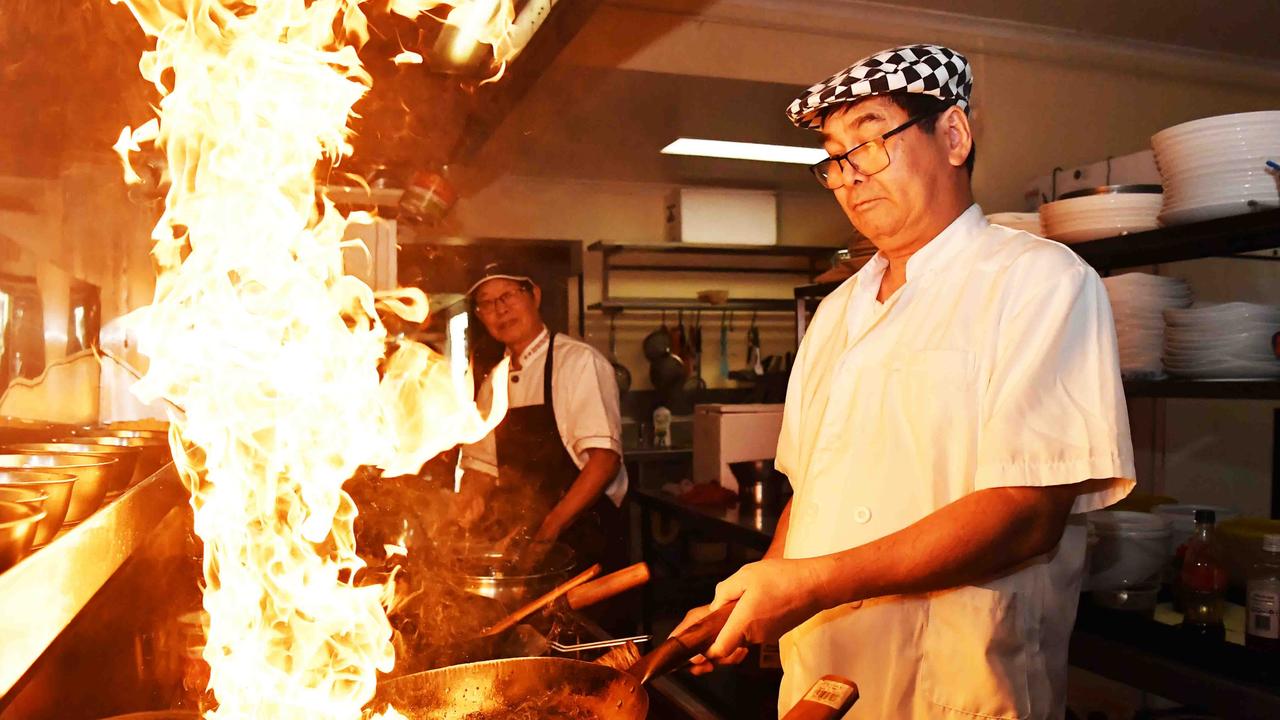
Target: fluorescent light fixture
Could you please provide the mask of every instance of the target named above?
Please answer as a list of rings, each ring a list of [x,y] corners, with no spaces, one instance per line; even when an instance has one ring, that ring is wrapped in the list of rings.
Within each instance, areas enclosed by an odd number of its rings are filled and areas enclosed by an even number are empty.
[[[663,154],[681,155],[811,165],[829,156],[820,148],[775,145],[690,138],[679,138],[662,149]]]

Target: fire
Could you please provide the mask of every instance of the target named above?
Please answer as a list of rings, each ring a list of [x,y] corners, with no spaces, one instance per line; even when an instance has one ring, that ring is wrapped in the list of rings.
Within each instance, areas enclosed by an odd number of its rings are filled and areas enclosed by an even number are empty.
[[[159,92],[157,118],[132,131],[125,127],[115,146],[131,179],[130,155],[148,141],[164,153],[170,182],[163,214],[152,233],[158,273],[154,302],[134,317],[150,369],[134,389],[144,399],[164,398],[185,412],[173,418],[173,452],[192,495],[196,531],[205,544],[203,604],[210,620],[204,654],[217,704],[205,717],[220,719],[357,719],[374,694],[377,671],[390,671],[395,662],[386,607],[393,601],[391,586],[360,586],[352,525],[357,511],[342,485],[362,465],[377,465],[393,475],[413,472],[435,453],[484,436],[506,409],[503,397],[487,419],[471,403],[470,380],[425,346],[404,342],[388,358],[378,308],[417,322],[426,318],[427,298],[415,289],[379,296],[342,270],[342,235],[349,220],[317,190],[316,165],[337,163],[351,152],[347,122],[372,83],[356,52],[369,36],[360,0],[123,0],[156,45],[141,58],[140,70]],[[488,12],[492,27],[473,28],[475,37],[500,37],[508,14]]]

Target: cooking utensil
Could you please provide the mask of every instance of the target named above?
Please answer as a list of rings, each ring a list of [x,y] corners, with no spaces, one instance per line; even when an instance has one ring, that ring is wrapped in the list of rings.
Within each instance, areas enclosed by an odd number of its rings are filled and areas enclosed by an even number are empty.
[[[624,394],[628,392],[631,386],[632,379],[629,369],[618,361],[616,354],[616,322],[617,314],[615,313],[610,315],[610,321],[609,342],[608,346],[609,352],[608,358],[614,370],[619,393]]]
[[[686,333],[684,318],[684,309],[678,310],[678,318],[676,326],[672,330],[671,348],[670,353],[679,357],[683,357],[687,356]]]
[[[87,433],[57,439],[56,442],[73,442],[97,444],[120,447],[137,448],[140,452],[133,475],[129,482],[130,487],[153,475],[172,460],[171,452],[166,434],[141,436],[124,436],[112,434]]]
[[[727,621],[737,602],[732,602],[725,605],[700,620],[677,635],[670,637],[642,658],[627,671],[643,684],[653,677],[663,674],[679,667],[697,655],[704,653],[708,650]]]
[[[599,574],[602,567],[598,564],[594,564],[585,571],[534,600],[521,607],[482,632],[480,637],[490,637],[503,633],[534,613],[546,607],[571,590],[587,582]]]
[[[520,606],[527,598],[542,594],[568,578],[576,562],[575,554],[568,546],[557,543],[546,553],[538,567],[530,570],[522,569],[517,554],[490,549],[463,553],[462,557],[448,572],[449,578],[456,587],[468,592],[497,600],[508,608]]]
[[[764,374],[764,368],[762,363],[759,330],[756,324],[757,317],[756,313],[753,313],[747,335],[747,343],[748,347],[747,356],[747,366],[755,375],[759,376]]]
[[[393,706],[410,718],[429,718],[433,720],[492,720],[519,717],[522,712],[532,717],[580,718],[584,720],[643,720],[648,712],[648,695],[634,677],[609,667],[570,659],[537,657],[498,660],[448,667],[393,679],[379,683],[373,707],[380,711]]]
[[[730,375],[728,348],[728,334],[731,328],[731,314],[722,313],[721,320],[720,345],[720,359],[719,368],[721,379],[729,379]]]
[[[76,480],[73,486],[69,505],[64,524],[74,524],[86,518],[101,506],[108,488],[120,481],[115,474],[122,467],[117,459],[100,456],[57,453],[0,453],[0,469],[46,469],[75,476]]]
[[[554,603],[545,608],[544,612],[548,614],[560,613],[585,608],[645,584],[650,578],[650,571],[646,562],[640,562],[572,588],[554,601]]]
[[[566,644],[555,641],[548,642],[548,647],[559,652],[580,652],[590,650],[613,648],[630,644],[633,648],[635,644],[648,642],[651,636],[647,635],[640,635],[629,637],[574,644]]]
[[[671,353],[671,340],[670,331],[666,324],[666,311],[662,312],[662,322],[659,328],[649,333],[643,341],[643,350],[647,359],[652,362],[657,360]]]
[[[11,502],[0,502],[0,573],[12,567],[30,551],[38,524],[45,518],[45,510]]]
[[[680,386],[684,379],[684,365],[679,356],[668,353],[651,362],[650,369],[650,379],[655,389],[661,392],[668,392]]]
[[[43,505],[46,516],[38,525],[33,542],[36,547],[42,546],[52,540],[62,526],[69,507],[76,478],[72,474],[34,470],[0,470],[0,487],[14,487],[41,491],[48,496]]]
[[[43,509],[45,501],[49,498],[48,494],[39,488],[10,485],[0,485],[0,502],[10,502],[28,506],[39,509]]]
[[[114,445],[85,442],[48,442],[46,443],[24,443],[5,446],[2,450],[11,452],[58,453],[66,453],[97,456],[117,459],[121,465],[112,473],[112,483],[107,489],[107,495],[118,495],[126,489],[135,475],[136,467],[142,452],[142,448],[136,448]]]

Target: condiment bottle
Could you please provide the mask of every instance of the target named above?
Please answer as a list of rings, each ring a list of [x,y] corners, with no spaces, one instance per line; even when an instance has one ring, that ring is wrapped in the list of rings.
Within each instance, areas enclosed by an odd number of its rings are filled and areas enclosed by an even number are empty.
[[[781,720],[833,720],[843,717],[852,707],[858,698],[858,687],[851,681],[835,675],[826,675],[814,683],[799,702],[784,716]]]
[[[1246,633],[1246,646],[1271,653],[1280,653],[1280,534],[1266,534],[1262,541],[1262,555],[1252,567],[1247,580],[1246,601],[1247,614]]]
[[[1225,639],[1225,628],[1223,623],[1224,596],[1227,583],[1227,574],[1218,558],[1214,538],[1215,513],[1211,510],[1201,509],[1194,512],[1195,528],[1192,537],[1188,540],[1180,576],[1184,615],[1182,628],[1196,636],[1219,640]]]

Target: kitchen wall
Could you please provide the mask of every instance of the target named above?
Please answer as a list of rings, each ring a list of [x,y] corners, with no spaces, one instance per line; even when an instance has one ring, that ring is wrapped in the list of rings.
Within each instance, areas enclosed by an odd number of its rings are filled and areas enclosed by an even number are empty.
[[[130,201],[116,165],[82,163],[74,165],[57,177],[0,177],[0,273],[36,279],[41,294],[47,370],[40,378],[15,381],[0,397],[0,416],[68,422],[91,422],[102,416],[129,417],[154,415],[157,409],[146,409],[125,393],[129,375],[109,360],[101,371],[98,358],[88,351],[66,356],[70,288],[75,280],[91,283],[101,289],[103,344],[131,365],[145,367],[145,360],[123,342],[123,337],[109,321],[150,301],[154,285],[148,240],[154,209]]]

